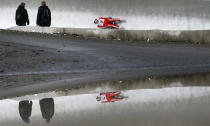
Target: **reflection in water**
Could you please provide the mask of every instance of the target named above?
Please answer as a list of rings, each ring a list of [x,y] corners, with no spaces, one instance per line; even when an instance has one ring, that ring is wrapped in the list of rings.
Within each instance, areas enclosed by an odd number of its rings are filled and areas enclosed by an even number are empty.
[[[40,107],[42,115],[43,118],[47,120],[45,121],[48,123],[50,123],[50,121],[54,114],[54,99],[52,98],[46,98],[39,101],[40,104]]]
[[[64,96],[80,94],[96,93],[103,92],[118,91],[142,89],[155,89],[171,87],[180,87],[199,86],[210,86],[210,74],[201,74],[197,75],[193,75],[179,76],[171,77],[173,76],[161,77],[155,77],[143,78],[129,79],[114,81],[110,81],[99,83],[88,83],[82,86],[77,87],[74,89],[57,90],[56,93],[56,94],[60,96]],[[49,96],[52,97],[54,96]]]
[[[29,119],[31,115],[32,109],[32,103],[33,105],[32,101],[20,101],[19,104],[19,112],[20,116],[25,123],[29,123],[30,121],[30,119]]]
[[[209,118],[210,114],[210,74],[206,75],[196,76],[191,76],[184,78],[179,77],[173,78],[150,78],[142,80],[124,80],[90,86],[73,90],[57,91],[46,93],[37,94],[11,99],[0,100],[0,107],[3,111],[0,111],[0,126],[44,126],[51,121],[50,126],[95,126],[140,126],[138,125],[147,126],[209,126],[210,122]],[[108,104],[102,104],[96,101],[97,95],[101,102],[102,95],[105,95],[105,100],[109,102],[108,97],[115,98],[119,98],[119,96],[123,96],[120,102],[116,102],[112,103],[104,102]],[[33,101],[33,110],[31,101],[22,101],[26,99]],[[17,110],[19,100],[19,111]],[[30,124],[23,123],[25,122],[30,122]],[[120,92],[112,92],[114,91],[122,91]],[[21,121],[19,116],[21,116]]]
[[[123,100],[124,96],[122,96],[121,91],[117,91],[119,92],[110,92],[100,93],[100,96],[97,96],[96,100],[101,102],[102,103],[107,103],[112,102],[119,101]]]
[[[139,126],[140,124],[144,126],[209,126],[210,122],[209,118],[210,108],[210,87],[204,86],[202,87],[193,86],[189,87],[178,87],[155,89],[146,89],[124,90],[120,93],[129,98],[118,102],[103,104],[97,102],[95,98],[98,96],[98,93],[91,93],[78,95],[64,96],[58,96],[53,98],[53,99],[46,95],[46,99],[41,98],[31,99],[29,96],[28,98],[33,101],[33,108],[32,112],[30,111],[32,115],[26,116],[31,119],[29,126],[46,126],[46,122],[42,120],[44,118],[47,122],[51,121],[50,126],[100,126]],[[0,106],[3,111],[0,111],[0,126],[26,126],[29,124],[24,124],[22,120],[20,120],[19,114],[17,110],[18,102],[13,99],[8,99],[0,101]],[[27,102],[19,102],[24,104],[27,103],[28,106],[32,106],[31,102],[27,101]],[[25,115],[28,115],[27,111]]]
[[[52,98],[46,98],[39,101],[39,102],[42,115],[42,116],[46,121],[46,123],[50,123],[51,118],[53,117],[55,108],[54,107],[54,99]],[[24,101],[20,101],[19,104],[19,112],[20,116],[25,123],[30,123],[30,117],[32,112],[32,108],[33,102],[31,101],[26,100]]]

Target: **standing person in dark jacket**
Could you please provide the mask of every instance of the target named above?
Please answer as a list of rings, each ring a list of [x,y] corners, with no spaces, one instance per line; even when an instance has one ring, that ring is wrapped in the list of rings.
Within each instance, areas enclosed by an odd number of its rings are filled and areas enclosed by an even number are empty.
[[[37,22],[36,22],[38,26],[47,27],[49,27],[51,24],[51,12],[47,5],[46,6],[46,2],[44,0],[41,4],[41,5],[38,10],[37,18]]]
[[[29,22],[27,10],[25,8],[25,3],[21,3],[18,7],[16,11],[15,20],[16,18],[16,24],[19,26],[26,26],[26,22],[28,26],[29,24]]]

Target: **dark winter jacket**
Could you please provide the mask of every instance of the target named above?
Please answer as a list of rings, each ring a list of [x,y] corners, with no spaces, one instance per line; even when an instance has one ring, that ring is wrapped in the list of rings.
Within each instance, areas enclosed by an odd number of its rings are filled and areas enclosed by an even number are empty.
[[[37,19],[37,23],[36,21],[37,25],[41,26],[45,26],[49,27],[51,24],[51,12],[49,8],[47,7],[49,6],[40,6],[38,10]]]
[[[19,26],[26,26],[26,22],[28,26],[29,24],[28,13],[26,9],[25,10],[24,5],[21,5],[17,8],[15,18],[16,20],[16,24]]]

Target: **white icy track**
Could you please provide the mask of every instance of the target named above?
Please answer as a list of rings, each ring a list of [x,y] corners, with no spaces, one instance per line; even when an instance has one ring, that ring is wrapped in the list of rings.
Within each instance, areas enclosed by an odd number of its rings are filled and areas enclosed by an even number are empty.
[[[52,12],[52,27],[59,27],[82,28],[97,28],[93,23],[94,19],[100,16],[108,16],[117,17],[123,19],[127,21],[126,23],[122,24],[121,28],[133,30],[146,30],[150,29],[173,30],[203,30],[210,29],[210,15],[209,17],[210,10],[208,1],[198,0],[176,0],[178,1],[170,0],[114,0],[116,1],[108,0],[104,3],[103,0],[49,0],[47,2]],[[23,0],[0,0],[0,18],[1,16],[0,24],[0,28],[7,28],[15,26],[15,21],[14,19],[15,15],[15,11],[18,5]],[[27,5],[26,7],[28,11],[31,24],[29,26],[36,26],[36,19],[37,9],[41,1],[29,0],[24,0]]]

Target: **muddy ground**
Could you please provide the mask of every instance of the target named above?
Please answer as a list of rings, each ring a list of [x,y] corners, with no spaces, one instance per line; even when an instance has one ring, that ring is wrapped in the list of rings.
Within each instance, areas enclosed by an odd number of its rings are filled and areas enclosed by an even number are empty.
[[[25,93],[36,92],[58,89],[59,88],[71,88],[74,86],[112,80],[119,80],[129,78],[149,77],[158,76],[163,76],[168,75],[168,76],[204,73],[210,72],[210,50],[209,46],[201,45],[175,44],[177,43],[167,44],[133,43],[118,41],[108,41],[92,39],[84,39],[73,36],[52,35],[28,33],[1,31],[0,36],[0,97],[5,97],[23,94]]]

